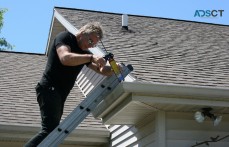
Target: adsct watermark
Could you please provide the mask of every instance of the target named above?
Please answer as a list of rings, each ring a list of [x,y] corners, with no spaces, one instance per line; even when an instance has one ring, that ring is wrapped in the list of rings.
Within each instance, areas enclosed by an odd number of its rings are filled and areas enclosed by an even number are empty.
[[[224,10],[196,10],[194,14],[194,17],[207,18],[212,18],[223,17]]]

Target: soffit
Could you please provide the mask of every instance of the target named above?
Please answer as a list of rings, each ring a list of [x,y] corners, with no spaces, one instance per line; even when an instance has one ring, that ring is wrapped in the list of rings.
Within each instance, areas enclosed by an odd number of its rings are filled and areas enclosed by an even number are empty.
[[[134,82],[132,83],[123,83],[118,86],[97,108],[93,113],[95,116],[103,119],[104,123],[109,124],[135,124],[142,119],[151,114],[158,111],[173,112],[186,112],[193,113],[200,110],[205,107],[212,107],[214,113],[223,114],[229,114],[229,107],[228,109],[229,101],[229,89],[214,89],[210,87],[199,87],[187,86],[183,87],[179,85],[166,85],[160,84],[140,83]]]

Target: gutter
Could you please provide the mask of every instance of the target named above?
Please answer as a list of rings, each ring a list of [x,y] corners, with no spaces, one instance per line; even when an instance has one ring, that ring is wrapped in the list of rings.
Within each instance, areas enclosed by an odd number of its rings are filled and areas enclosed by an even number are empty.
[[[126,93],[127,92],[131,92],[135,93],[139,95],[154,95],[173,96],[186,97],[204,99],[214,99],[218,98],[222,99],[229,100],[229,88],[222,88],[199,86],[184,85],[170,84],[150,83],[132,82],[133,83],[128,82],[124,82],[123,81],[122,86]]]
[[[97,107],[93,113],[94,117],[100,118],[104,118],[108,116],[111,117],[126,107],[128,107],[128,104],[132,102],[148,103],[152,103],[186,105],[204,106],[229,107],[229,88],[222,88],[198,86],[185,85],[167,84],[153,83],[131,82],[123,82],[116,87]]]
[[[81,144],[83,143],[95,145],[96,144],[107,144],[109,141],[110,134],[109,131],[92,128],[88,129],[89,128],[82,129],[84,128],[78,128],[72,132],[65,140],[63,144],[70,144],[68,143],[75,144]],[[25,126],[9,125],[0,125],[0,141],[5,141],[12,142],[17,141],[21,142],[25,142],[27,141],[35,135],[40,129],[40,127]]]

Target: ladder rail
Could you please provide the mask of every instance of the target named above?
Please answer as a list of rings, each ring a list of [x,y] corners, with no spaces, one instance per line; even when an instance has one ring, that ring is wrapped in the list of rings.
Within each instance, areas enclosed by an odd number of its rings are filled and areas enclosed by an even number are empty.
[[[105,78],[95,89],[90,92],[87,96],[70,114],[52,131],[38,146],[39,147],[56,147],[77,127],[96,107],[120,82],[114,74],[113,76]],[[127,65],[129,66],[123,66],[123,76],[127,76],[133,69],[131,65]]]
[[[88,98],[90,98],[90,100],[93,100],[100,95],[100,92],[96,92],[99,91],[103,92],[104,88],[103,89],[101,85],[100,87],[102,88],[98,88],[96,89],[91,93],[95,93],[87,96],[73,111],[61,122],[59,126],[46,137],[45,140],[52,140],[52,138],[58,138],[55,140],[52,141],[54,142],[48,141],[44,143],[42,141],[41,144],[37,147],[48,147],[58,143],[58,142],[63,140],[61,139],[66,136],[70,133],[71,130],[67,128],[70,128],[68,127],[73,126],[73,128],[80,124],[81,120],[80,117],[85,115],[86,116],[91,112],[86,110],[90,105],[91,103]],[[75,119],[68,119],[70,118],[75,118]],[[75,120],[76,119],[77,119],[77,121]],[[105,84],[104,85],[105,87]],[[63,132],[65,133],[62,133]]]

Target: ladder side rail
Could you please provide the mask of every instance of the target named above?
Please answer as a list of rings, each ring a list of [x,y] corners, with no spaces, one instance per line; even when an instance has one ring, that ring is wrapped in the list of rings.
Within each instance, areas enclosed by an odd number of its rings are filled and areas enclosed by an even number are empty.
[[[108,77],[102,82],[98,88],[96,88],[91,92],[88,95],[67,117],[62,121],[60,125],[51,132],[38,146],[39,147],[54,147],[61,143],[70,133],[71,132],[79,125],[102,100],[107,95],[119,84],[119,82],[116,76],[114,75],[110,77]],[[126,67],[124,67],[124,70],[123,75],[126,76],[130,73],[130,70]]]
[[[44,139],[48,141],[42,141],[40,145],[37,147],[45,147],[54,146],[62,142],[62,141],[74,128],[80,124],[91,111],[87,111],[88,108],[86,107],[89,107],[92,101],[88,101],[88,99],[93,100],[100,96],[104,91],[105,90],[106,92],[106,87],[108,86],[107,84],[103,83],[101,84],[102,86],[97,88],[92,92],[90,96],[89,96],[80,103],[81,104],[74,109],[67,117],[67,118],[62,121],[60,125]],[[108,80],[109,82],[113,83],[113,80],[116,80],[116,77],[111,78],[113,79],[112,81]],[[67,128],[70,127],[72,128]],[[101,90],[101,94],[100,92]],[[95,94],[96,92],[96,96]],[[85,114],[87,115],[84,115]],[[54,138],[56,139],[53,139]]]
[[[113,76],[111,78],[105,79],[104,83],[103,81],[101,84],[98,88],[96,88],[73,110],[52,132],[40,143],[38,147],[47,147],[52,144],[53,145],[54,143],[50,141],[54,139],[52,138],[56,138],[57,140],[61,133],[64,134],[66,134],[66,131],[67,130],[63,129],[70,125],[74,123],[74,124],[79,125],[77,124],[81,122],[74,122],[75,120],[70,118],[79,118],[80,114],[81,116],[83,112],[87,113],[87,110],[84,108],[87,108],[89,104],[90,106],[90,101],[93,101],[97,97],[105,90],[106,90],[105,86],[108,85],[105,83],[109,83],[106,80],[108,80],[110,82],[114,81],[112,79],[116,80],[114,79],[117,77]],[[64,130],[65,132],[63,132]]]
[[[99,87],[95,89],[92,93],[81,102],[77,107],[78,107],[80,108],[75,111],[79,110],[82,111],[92,111],[89,109],[88,108],[91,104],[92,103],[99,97],[103,94],[102,93],[106,92],[107,91],[106,87],[109,85],[105,84],[103,86],[103,82]],[[61,124],[60,123],[59,127],[66,128],[73,123],[74,123],[74,120],[70,121],[67,119],[65,120],[63,120]],[[73,112],[75,113],[70,113],[68,117],[67,115],[67,118],[80,118],[78,117],[82,114],[81,113]],[[114,77],[112,77],[108,79],[109,80],[104,82],[108,83],[106,82],[111,83],[117,79]]]
[[[91,113],[92,109],[93,111],[97,105],[103,100],[105,96],[107,96],[110,92],[111,91],[119,84],[118,80],[116,80],[112,82],[110,86],[109,84],[106,88],[105,86],[106,89],[97,97],[92,101],[90,103],[87,107],[86,105],[86,111],[90,113]],[[67,126],[66,130],[69,131],[67,130],[72,130],[71,128],[71,124],[70,126]],[[81,113],[79,117],[78,117],[79,119],[82,118]],[[75,128],[74,126],[73,130]]]
[[[76,127],[77,126],[88,116],[90,112],[84,111],[82,112],[81,113],[82,118],[79,119],[78,117],[77,121],[73,124],[76,124],[72,127],[73,129],[69,131],[65,130],[61,130],[63,131],[61,132],[60,133],[58,129],[61,129],[59,128],[57,128],[53,131],[51,136],[48,136],[47,140],[46,137],[44,143],[43,141],[37,146],[40,147],[56,147],[63,142],[63,141]],[[73,120],[75,120],[74,118]]]

